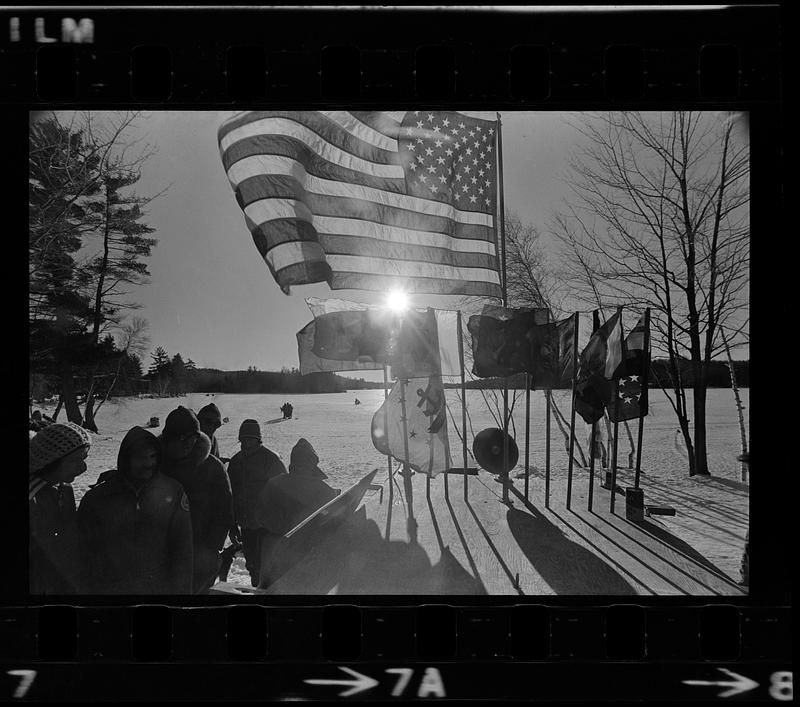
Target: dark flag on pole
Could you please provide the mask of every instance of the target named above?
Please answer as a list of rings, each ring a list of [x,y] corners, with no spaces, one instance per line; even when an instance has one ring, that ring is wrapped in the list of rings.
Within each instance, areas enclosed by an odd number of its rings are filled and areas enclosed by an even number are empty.
[[[573,351],[576,315],[572,315],[568,318],[554,322],[533,327],[530,331],[532,346],[531,357],[531,365],[529,371],[532,375],[532,388],[537,389],[548,389],[557,388],[570,381],[573,375]]]
[[[613,399],[613,378],[623,360],[622,351],[622,331],[619,313],[615,313],[604,325],[597,329],[580,355],[575,394],[575,410],[589,425],[602,417],[606,402]]]
[[[319,358],[313,352],[316,335],[316,321],[312,320],[301,330],[296,334],[298,346],[300,373],[304,375],[311,373],[362,370],[381,370],[385,364],[379,361],[351,361]]]
[[[605,400],[611,422],[635,419],[648,415],[647,389],[642,385],[645,372],[645,318],[643,314],[634,328],[626,337],[623,352],[623,360],[615,371],[614,378],[618,380],[618,392],[619,400],[617,408],[618,415],[615,419],[614,412],[615,408],[613,395],[614,387],[610,385],[610,397]]]
[[[375,310],[332,311],[315,318],[315,336],[312,350],[315,356],[325,359],[374,363],[388,361],[391,332],[391,320],[385,313]]]
[[[523,308],[513,309],[492,305],[485,305],[481,315],[474,315],[469,318],[467,327],[472,337],[473,373],[479,377],[503,377],[526,371],[530,371],[532,367],[532,353],[535,341],[540,347],[544,345],[538,332],[534,333],[535,328],[548,322],[548,310],[544,308]]]

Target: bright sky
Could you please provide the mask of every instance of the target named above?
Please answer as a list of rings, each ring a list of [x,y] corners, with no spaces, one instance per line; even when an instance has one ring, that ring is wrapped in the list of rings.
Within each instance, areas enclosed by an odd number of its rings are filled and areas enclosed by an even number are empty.
[[[131,297],[143,306],[137,313],[148,320],[151,350],[158,346],[193,360],[198,366],[237,370],[253,365],[265,371],[298,365],[295,334],[312,318],[304,297],[330,297],[360,301],[383,301],[377,293],[330,289],[324,284],[293,287],[291,296],[282,294],[256,249],[223,169],[215,132],[229,112],[162,112],[145,113],[138,123],[138,133],[159,150],[146,164],[136,192],[146,196],[170,185],[168,192],[150,205],[145,221],[157,230],[158,244],[149,260],[150,284],[135,291]],[[523,220],[542,229],[567,192],[559,177],[566,171],[566,159],[580,137],[562,112],[502,112],[506,208],[517,212]],[[454,298],[416,295],[411,302],[444,308],[455,307]],[[344,374],[362,378],[361,371]]]

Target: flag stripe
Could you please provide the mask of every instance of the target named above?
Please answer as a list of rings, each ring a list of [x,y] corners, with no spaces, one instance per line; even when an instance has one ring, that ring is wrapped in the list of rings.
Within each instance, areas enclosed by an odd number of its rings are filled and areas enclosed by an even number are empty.
[[[346,220],[352,221],[351,233],[357,236],[375,237],[379,239],[383,237],[380,229],[376,228],[376,221],[368,219],[347,219],[348,214],[343,214],[336,211],[343,204],[333,199],[316,198],[306,200],[307,204],[297,199],[275,199],[263,200],[246,208],[245,213],[250,227],[263,230],[265,236],[276,243],[283,239],[280,233],[273,232],[273,223],[277,220],[300,222],[305,222],[311,230],[300,230],[296,236],[298,240],[304,239],[317,240],[317,236],[329,219],[336,219],[335,225],[345,225]],[[450,226],[455,233],[448,235],[430,229],[433,240],[459,238],[460,244],[456,250],[464,253],[487,251],[486,240],[475,237],[480,235],[480,230],[473,227],[459,227],[450,222]],[[407,229],[416,233],[416,237],[407,238],[408,247],[412,249],[422,230],[413,213],[396,210],[385,210],[389,228]],[[317,216],[311,213],[309,206],[320,212],[334,211],[329,215]],[[376,217],[380,210],[375,206],[369,215]],[[431,226],[438,222],[434,219],[427,219]],[[494,247],[494,242],[488,242],[489,247]],[[324,202],[327,208],[321,207]],[[288,237],[288,230],[284,236]]]
[[[328,253],[327,261],[332,270],[340,270],[352,273],[372,273],[389,277],[416,277],[429,278],[440,277],[447,280],[470,279],[474,277],[497,283],[499,279],[494,270],[477,266],[462,265],[456,266],[443,263],[420,262],[415,260],[407,260],[384,257]],[[320,255],[323,251],[319,243],[292,241],[272,247],[267,252],[267,260],[276,272],[302,261],[321,261]]]
[[[329,142],[327,138],[333,139],[344,134],[341,130],[335,133],[322,135],[306,126],[284,118],[269,118],[241,126],[228,134],[220,143],[222,153],[238,141],[257,137],[265,133],[276,136],[298,139],[313,149],[317,155],[335,164],[376,176],[401,178],[405,175],[402,166],[394,164],[396,153],[388,153],[365,143],[357,146],[357,154]],[[357,139],[349,135],[353,141]]]
[[[399,148],[397,140],[373,128],[359,119],[352,113],[344,111],[322,111],[323,114],[350,134],[359,139],[367,143],[383,150],[397,152]]]
[[[352,114],[362,122],[389,136],[398,136],[406,111],[392,111],[386,112],[364,111],[352,111]]]
[[[405,182],[403,178],[383,177],[368,174],[333,163],[324,159],[311,150],[308,145],[296,139],[274,136],[263,136],[239,142],[223,154],[223,161],[230,183],[235,188],[250,178],[271,174],[289,174],[301,182],[308,175],[325,179],[334,179],[375,188],[405,193]]]
[[[422,260],[426,263],[443,264],[461,268],[481,268],[493,270],[496,264],[496,256],[480,253],[460,252],[445,248],[400,242],[395,242],[365,237],[328,234],[319,233],[319,241],[328,257],[339,255],[362,256],[372,258],[384,258],[392,260]]]
[[[333,217],[322,217],[306,214],[313,223],[291,215],[269,222],[269,234],[265,233],[268,224],[256,225],[247,217],[248,224],[255,240],[265,243],[264,248],[259,248],[263,257],[270,247],[292,241],[314,241],[322,244],[338,242],[338,238],[346,236],[362,240],[350,242],[354,246],[360,243],[369,248],[375,244],[394,249],[398,254],[400,248],[406,249],[406,257],[426,257],[442,250],[450,251],[450,260],[441,261],[455,263],[463,258],[465,265],[472,265],[470,256],[480,256],[482,267],[496,268],[497,259],[495,253],[494,244],[479,240],[455,238],[442,234],[390,227],[371,222]],[[436,249],[427,252],[426,247]]]
[[[298,180],[297,168],[302,166],[284,157],[268,165],[269,172],[254,175],[242,182],[232,183],[244,208],[262,198],[294,195],[299,198],[306,195],[348,197],[340,200],[346,204],[348,200],[362,201],[385,208],[403,209],[422,216],[430,216],[452,220],[460,224],[480,226],[490,231],[492,224],[492,215],[484,213],[460,210],[446,203],[387,191],[357,184],[345,184],[340,181],[319,178],[307,173]],[[343,207],[343,211],[358,213],[359,203],[350,208]],[[285,189],[284,193],[275,193],[278,187]]]
[[[492,282],[486,282],[478,280],[462,281],[445,279],[437,275],[433,277],[407,276],[393,278],[384,274],[366,274],[362,272],[349,272],[337,270],[332,273],[329,283],[332,290],[347,289],[358,289],[371,291],[384,292],[393,287],[401,287],[408,293],[419,293],[445,295],[466,295],[480,297],[496,297],[499,285]]]
[[[360,158],[380,164],[398,164],[396,149],[387,150],[376,146],[347,131],[322,112],[308,111],[262,111],[251,112],[239,119],[224,124],[219,128],[218,137],[221,154],[239,140],[260,135],[274,134],[271,128],[275,121],[288,128],[291,135],[303,134],[313,136],[309,143],[313,146],[319,141]],[[398,129],[394,128],[391,132],[383,132],[387,139],[396,139]]]
[[[464,266],[451,266],[444,264],[380,258],[361,258],[349,255],[331,255],[328,259],[332,269],[345,271],[353,273],[357,272],[381,274],[388,276],[417,277],[427,278],[440,277],[444,279],[466,279],[477,278],[499,284],[499,277],[496,271],[484,268]]]

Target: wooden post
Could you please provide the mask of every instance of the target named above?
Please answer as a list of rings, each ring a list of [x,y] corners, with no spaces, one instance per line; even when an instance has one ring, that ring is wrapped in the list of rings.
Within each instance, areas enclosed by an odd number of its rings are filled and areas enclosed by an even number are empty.
[[[468,498],[467,445],[466,395],[464,355],[462,321],[462,314],[460,309],[457,314],[459,363],[460,365],[461,387],[462,415],[462,440],[463,462],[463,493],[465,502]]]
[[[590,457],[590,480],[588,496],[588,510],[591,511],[593,506],[593,493],[594,483],[595,461],[594,453],[596,432],[596,422],[593,422],[591,426]]]
[[[387,455],[389,486],[389,503],[391,504],[393,497],[393,472],[392,455]],[[387,366],[385,362],[383,366],[384,392],[384,401],[388,399],[389,392]],[[388,406],[384,405],[384,430],[388,440]]]
[[[545,390],[546,404],[546,423],[545,476],[545,507],[549,508],[550,484],[550,443],[551,421],[551,389]]]
[[[618,435],[619,423],[618,419],[619,413],[619,380],[615,375],[614,386],[614,417],[612,459],[612,471],[611,488],[610,511],[613,515],[615,511],[616,484],[617,474]],[[617,309],[618,321],[620,329],[621,349],[621,364],[625,359],[624,332],[622,322],[622,312],[623,308],[620,305]]]
[[[575,403],[576,385],[578,369],[578,337],[579,313],[575,312],[573,352],[572,400],[569,446],[568,473],[566,503],[566,508],[569,510],[571,506],[571,498],[573,478],[573,461],[575,437]]]
[[[416,532],[415,528],[416,524],[413,513],[413,489],[411,481],[411,470],[409,466],[408,435],[406,405],[406,388],[407,380],[400,378],[401,392],[401,417],[403,429],[404,443],[404,454],[403,465],[404,487],[408,512],[408,526],[409,537],[412,542],[416,542]]]
[[[506,244],[504,222],[504,195],[503,172],[502,125],[500,114],[497,112],[497,155],[498,173],[497,177],[498,191],[496,214],[496,222],[499,227],[501,250],[501,269],[502,301],[503,307],[508,307],[506,260]],[[501,475],[502,488],[502,499],[504,503],[509,503],[509,491],[508,448],[508,430],[509,426],[508,405],[508,378],[507,375],[504,379],[503,400],[503,471]]]
[[[592,511],[593,501],[594,474],[595,468],[595,460],[594,453],[596,433],[596,420],[591,426],[590,459],[590,481],[588,499],[588,510]],[[599,320],[599,312],[595,309],[593,312],[593,328],[592,335],[594,335],[600,327]]]
[[[530,400],[531,376],[527,371],[525,375],[526,386],[525,435],[525,473],[524,490],[526,502],[529,500],[529,448],[530,426]]]
[[[642,400],[647,399],[650,361],[650,307],[645,309],[645,329],[643,347],[643,368],[641,386],[640,409],[637,444],[637,450],[634,487],[638,489],[640,482],[641,458],[643,435],[644,416],[641,407]]]

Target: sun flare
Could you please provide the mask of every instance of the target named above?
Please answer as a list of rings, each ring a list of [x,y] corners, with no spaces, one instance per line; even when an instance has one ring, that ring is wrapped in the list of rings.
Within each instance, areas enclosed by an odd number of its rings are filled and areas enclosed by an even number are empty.
[[[392,310],[396,312],[402,312],[409,306],[408,297],[406,293],[401,290],[396,289],[390,291],[387,295],[386,305]]]

